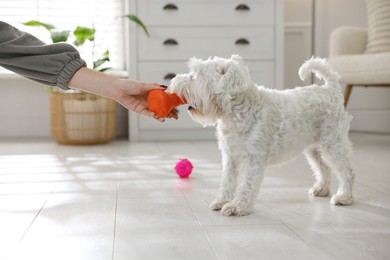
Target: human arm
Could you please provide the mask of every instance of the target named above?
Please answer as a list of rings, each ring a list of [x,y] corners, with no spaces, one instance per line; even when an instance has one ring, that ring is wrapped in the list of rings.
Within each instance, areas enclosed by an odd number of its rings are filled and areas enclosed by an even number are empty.
[[[155,89],[166,89],[166,87],[153,83],[147,83],[126,79],[121,79],[96,71],[86,68],[81,68],[74,75],[69,82],[68,87],[81,90],[110,98],[115,100],[126,108],[140,114],[145,116],[154,117],[154,113],[148,110],[147,99],[150,90]],[[168,116],[177,119],[178,116],[176,111],[172,111]],[[164,121],[164,119],[160,117],[159,121]]]
[[[147,109],[147,98],[148,92],[152,89],[162,89],[160,85],[152,83],[146,83],[125,79],[121,79],[99,72],[86,68],[86,62],[81,59],[78,51],[71,45],[64,43],[51,44],[47,45],[39,39],[8,24],[0,21],[0,66],[1,66],[22,76],[46,85],[52,86],[56,86],[64,90],[71,88],[75,88],[113,99],[120,103],[126,108],[146,116],[154,116],[154,114]],[[168,117],[172,117],[177,118],[177,111],[173,111]]]
[[[22,76],[46,85],[52,86],[56,86],[64,90],[68,89],[67,85],[71,77],[81,68],[86,66],[85,61],[81,59],[77,50],[71,45],[64,43],[60,43],[47,45],[37,38],[25,32],[20,31],[14,27],[6,23],[0,21],[0,66],[1,66]]]

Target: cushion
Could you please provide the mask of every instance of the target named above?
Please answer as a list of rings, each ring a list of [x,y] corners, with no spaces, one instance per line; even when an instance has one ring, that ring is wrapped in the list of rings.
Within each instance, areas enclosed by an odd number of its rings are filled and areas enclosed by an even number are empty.
[[[368,15],[368,37],[367,42],[366,53],[370,53],[389,52],[390,50],[390,0],[366,0]]]
[[[366,85],[381,84],[390,84],[390,51],[385,53],[364,54],[358,55],[350,55],[336,56],[329,58],[329,62],[332,67],[341,75],[340,82],[352,84],[361,85],[368,84]]]
[[[332,31],[330,36],[329,45],[329,56],[347,55],[354,54],[363,54],[366,48],[367,32],[367,28],[363,27],[341,26]]]

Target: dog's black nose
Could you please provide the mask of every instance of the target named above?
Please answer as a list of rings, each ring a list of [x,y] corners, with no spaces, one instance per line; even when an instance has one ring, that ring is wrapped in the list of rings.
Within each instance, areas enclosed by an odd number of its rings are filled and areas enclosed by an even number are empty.
[[[193,108],[194,107],[190,106],[189,105],[188,110],[192,110]]]

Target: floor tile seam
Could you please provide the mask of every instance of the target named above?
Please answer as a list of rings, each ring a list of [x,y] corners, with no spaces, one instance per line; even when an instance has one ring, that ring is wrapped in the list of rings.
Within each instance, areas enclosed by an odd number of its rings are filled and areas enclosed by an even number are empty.
[[[27,234],[38,217],[43,210],[50,198],[54,193],[57,187],[57,186],[63,177],[62,175],[61,179],[60,177],[57,182],[54,186],[52,190],[48,195],[46,199],[39,210],[35,215],[34,217],[26,229],[26,230],[20,238],[19,241],[18,241],[14,251],[10,253],[7,259],[10,259],[14,253],[19,247],[22,242],[24,238]]]
[[[120,200],[135,200],[152,199],[169,199],[167,198],[171,199],[173,197],[168,195],[160,196],[148,196],[138,197],[134,197],[124,196],[118,195],[117,199]],[[182,198],[182,196],[178,197],[176,198]]]
[[[113,236],[112,253],[112,260],[116,259],[115,258],[115,249],[116,239],[117,227],[117,223],[118,205],[118,198],[119,184],[118,175],[117,177],[116,194],[115,201],[115,205],[114,222]]]
[[[238,223],[226,224],[228,223],[220,224],[202,224],[201,226],[206,228],[211,227],[233,227],[252,226],[285,226],[286,224],[281,222],[279,223]],[[232,216],[228,217],[225,218],[242,218],[240,217],[235,216]]]
[[[203,227],[203,226],[197,217],[195,211],[187,199],[183,191],[180,188],[180,192],[181,192],[184,199],[187,205],[191,210],[193,216],[196,221],[197,221],[198,225],[207,241],[209,245],[217,259],[221,259],[221,257],[219,256],[217,251],[213,245],[209,237]]]

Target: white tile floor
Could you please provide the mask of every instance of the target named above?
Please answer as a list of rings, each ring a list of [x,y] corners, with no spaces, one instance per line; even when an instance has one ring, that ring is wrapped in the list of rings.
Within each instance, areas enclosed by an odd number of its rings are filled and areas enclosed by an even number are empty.
[[[355,189],[356,204],[346,207],[331,206],[328,198],[308,199],[307,192],[313,181],[309,167],[302,156],[283,167],[268,169],[253,214],[245,217],[224,217],[217,212],[210,211],[208,207],[218,187],[220,168],[220,155],[215,142],[133,143],[118,141],[102,146],[62,146],[50,141],[0,142],[0,259],[40,260],[45,259],[87,260],[110,259],[309,259],[390,259],[390,136],[361,134],[352,134],[351,138],[355,144],[354,163],[357,174]],[[172,169],[177,158],[190,158],[195,167],[191,179],[178,179]]]

